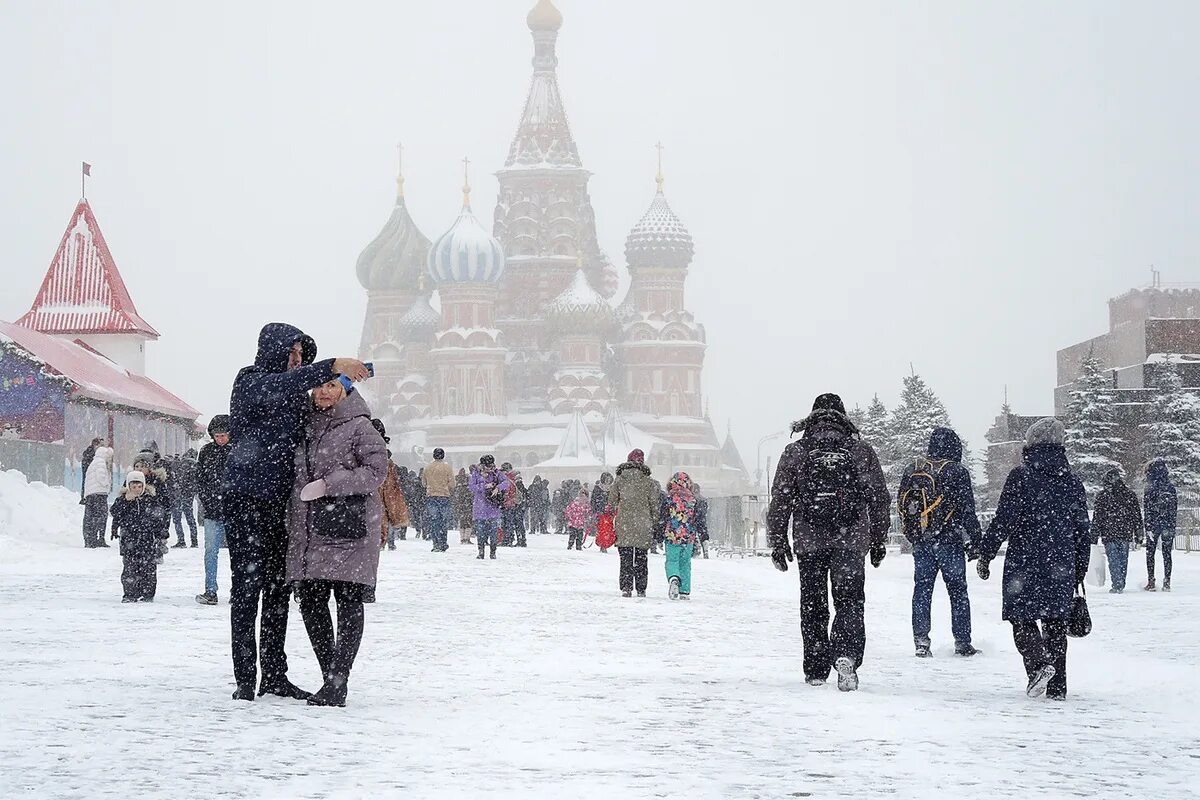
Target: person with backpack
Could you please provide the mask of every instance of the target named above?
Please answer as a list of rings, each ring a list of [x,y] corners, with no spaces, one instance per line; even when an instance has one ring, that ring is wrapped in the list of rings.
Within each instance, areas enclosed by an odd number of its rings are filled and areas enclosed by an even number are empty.
[[[1160,458],[1149,463],[1146,472],[1147,482],[1144,495],[1147,577],[1146,591],[1155,591],[1155,568],[1156,552],[1161,544],[1164,572],[1163,591],[1171,591],[1172,553],[1177,523],[1177,492],[1171,481],[1166,463]]]
[[[990,564],[1004,542],[1008,542],[1004,565],[1002,618],[1012,624],[1015,645],[1023,659],[1028,681],[1026,693],[1031,699],[1045,695],[1054,700],[1065,700],[1067,692],[1066,670],[1067,632],[1075,588],[1084,582],[1090,558],[1091,539],[1086,494],[1081,480],[1071,469],[1064,446],[1065,430],[1060,421],[1050,417],[1035,422],[1027,433],[1021,464],[1009,472],[993,519],[982,540],[977,570],[980,579],[990,579]]]
[[[1141,541],[1143,523],[1141,507],[1136,494],[1124,482],[1119,469],[1111,469],[1104,475],[1104,487],[1095,499],[1092,523],[1093,540],[1099,540],[1104,546],[1111,578],[1110,593],[1121,594],[1126,586],[1129,552],[1132,542]]]
[[[616,543],[620,557],[619,586],[623,597],[631,597],[635,588],[639,597],[645,597],[648,586],[648,551],[652,544],[659,515],[659,486],[651,477],[651,469],[645,465],[644,451],[635,448],[629,454],[627,461],[617,468],[615,481],[610,493],[610,505],[616,510],[615,525],[617,537]]]
[[[506,497],[511,485],[507,476],[496,469],[494,455],[488,454],[480,458],[479,466],[470,476],[469,485],[473,498],[473,518],[479,561],[485,558],[485,549],[490,549],[490,559],[495,559],[498,541],[498,528]]]
[[[931,434],[926,455],[915,460],[903,473],[896,498],[904,535],[913,544],[914,588],[912,603],[912,625],[917,658],[931,657],[931,604],[937,576],[940,571],[950,599],[952,628],[956,655],[970,657],[978,653],[971,643],[971,613],[966,577],[967,552],[974,558],[982,533],[978,520],[970,472],[962,464],[962,443],[954,430],[938,426]]]
[[[787,572],[789,562],[796,560],[801,586],[801,625],[806,683],[815,686],[826,683],[831,669],[837,671],[839,691],[856,691],[865,649],[865,559],[869,552],[872,565],[879,568],[886,555],[886,540],[890,524],[890,497],[878,457],[847,416],[841,398],[831,393],[818,396],[808,417],[793,424],[793,433],[801,433],[803,438],[787,445],[779,461],[768,511],[768,534],[775,568]],[[830,627],[828,596],[832,590],[834,617]],[[792,542],[788,541],[789,522],[792,529]]]

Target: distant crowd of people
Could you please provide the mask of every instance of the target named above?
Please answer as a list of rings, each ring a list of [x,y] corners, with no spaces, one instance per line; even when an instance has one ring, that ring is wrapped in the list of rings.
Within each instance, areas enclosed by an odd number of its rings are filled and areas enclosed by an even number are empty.
[[[565,533],[568,549],[581,550],[590,537],[600,551],[619,550],[618,587],[623,597],[647,595],[649,553],[663,547],[667,594],[673,601],[691,598],[693,554],[706,555],[708,502],[687,472],[676,472],[664,487],[653,478],[642,451],[635,448],[613,474],[603,472],[591,486],[569,479],[553,490],[539,475],[527,487],[519,471],[489,455],[455,474],[440,447],[419,471],[396,466],[389,455],[387,430],[354,386],[372,375],[371,366],[351,357],[316,361],[317,343],[294,326],[274,322],[261,329],[255,362],[237,373],[228,414],[214,417],[207,428],[212,441],[177,458],[162,458],[152,442],[138,455],[111,505],[113,450],[98,438],[84,455],[84,546],[103,547],[108,516],[123,559],[123,602],[152,601],[173,521],[178,547],[198,544],[193,502],[198,496],[205,539],[203,605],[217,605],[217,551],[227,546],[231,564],[230,621],[235,700],[272,694],[326,706],[345,705],[349,675],[363,637],[366,604],[374,602],[381,549],[394,550],[411,528],[437,552],[448,551],[448,531],[457,527],[461,544],[475,544],[478,560],[495,559],[500,546],[526,547],[528,533]],[[772,563],[782,572],[795,562],[799,574],[804,675],[809,685],[823,685],[835,671],[839,690],[857,690],[865,649],[865,561],[878,568],[886,557],[893,498],[913,553],[912,629],[916,656],[931,657],[931,601],[939,573],[948,590],[956,655],[974,656],[966,568],[972,559],[982,580],[1004,544],[1003,616],[1024,659],[1029,696],[1065,699],[1067,635],[1076,632],[1073,621],[1093,542],[1103,541],[1113,579],[1111,592],[1124,591],[1129,549],[1145,540],[1149,591],[1155,591],[1155,557],[1162,549],[1165,590],[1169,591],[1176,520],[1175,490],[1162,460],[1149,464],[1143,506],[1117,470],[1109,474],[1089,518],[1087,497],[1065,454],[1063,425],[1050,417],[1030,427],[1022,463],[1009,474],[995,515],[986,531],[981,527],[959,437],[949,428],[934,429],[926,450],[908,466],[893,497],[875,453],[851,422],[838,395],[824,393],[792,431],[801,436],[784,450],[776,473],[767,520]],[[284,649],[290,598],[294,593],[322,674],[322,687],[311,694],[290,682]]]

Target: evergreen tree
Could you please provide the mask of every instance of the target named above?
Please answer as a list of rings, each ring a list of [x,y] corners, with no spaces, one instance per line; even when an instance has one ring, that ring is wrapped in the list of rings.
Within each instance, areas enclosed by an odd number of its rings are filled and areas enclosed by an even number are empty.
[[[1103,486],[1103,477],[1110,469],[1119,468],[1119,458],[1123,443],[1119,436],[1114,412],[1115,396],[1110,375],[1092,353],[1082,361],[1080,375],[1071,393],[1065,416],[1066,444],[1071,465],[1082,480],[1090,500],[1094,500]]]
[[[858,426],[863,440],[872,446],[880,460],[886,476],[890,468],[893,448],[891,440],[890,423],[888,410],[876,394],[864,413],[862,421]]]
[[[1148,405],[1145,452],[1146,460],[1161,459],[1166,462],[1178,492],[1181,507],[1195,507],[1200,505],[1200,395],[1184,390],[1182,378],[1174,359],[1167,359],[1159,372],[1160,391]]]
[[[890,456],[887,460],[890,464],[887,474],[889,481],[897,484],[906,466],[915,458],[926,452],[931,434],[935,427],[950,427],[950,420],[944,405],[919,375],[914,374],[905,378],[900,403],[893,411],[890,422]]]

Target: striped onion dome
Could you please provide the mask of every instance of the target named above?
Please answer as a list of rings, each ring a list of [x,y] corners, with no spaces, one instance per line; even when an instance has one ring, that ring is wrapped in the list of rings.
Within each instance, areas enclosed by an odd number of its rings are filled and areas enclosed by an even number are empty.
[[[399,329],[406,334],[423,335],[435,331],[441,323],[441,317],[430,305],[428,296],[422,295],[416,299],[409,309],[398,322]]]
[[[567,320],[573,323],[582,322],[594,322],[605,323],[613,318],[614,311],[611,305],[591,287],[583,270],[576,271],[572,284],[546,307],[547,318]]]
[[[438,284],[455,283],[495,283],[499,281],[505,269],[505,256],[501,244],[491,236],[473,213],[468,205],[464,205],[461,213],[452,226],[434,243],[429,252],[428,265],[429,273]]]
[[[694,254],[693,240],[690,233],[668,205],[664,194],[660,189],[649,208],[627,237],[625,251],[627,262],[631,267],[687,267]]]
[[[402,194],[397,199],[392,213],[382,230],[362,252],[357,261],[357,274],[360,282],[367,290],[411,290],[417,287],[419,274],[426,260],[430,243],[418,228],[409,213]]]

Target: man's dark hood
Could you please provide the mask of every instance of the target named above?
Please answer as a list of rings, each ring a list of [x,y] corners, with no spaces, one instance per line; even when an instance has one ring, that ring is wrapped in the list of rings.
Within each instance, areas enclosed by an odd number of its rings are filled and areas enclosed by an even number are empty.
[[[1127,489],[1120,470],[1115,468],[1107,471],[1103,477],[1103,483],[1104,487],[1120,492]]]
[[[831,408],[822,408],[813,411],[806,419],[794,422],[792,426],[792,434],[802,433],[809,435],[818,430],[838,429],[846,435],[857,437],[859,433],[856,427],[845,414]]]
[[[1160,458],[1151,462],[1148,466],[1146,472],[1146,476],[1149,483],[1160,485],[1166,485],[1170,484],[1170,480],[1168,468],[1166,462]]]
[[[260,330],[255,366],[269,373],[282,373],[287,371],[289,354],[294,344],[300,341],[302,348],[302,364],[307,365],[313,363],[317,354],[317,345],[313,339],[294,326],[284,323],[269,323]]]
[[[943,427],[936,427],[931,434],[928,447],[928,454],[930,458],[937,461],[946,460],[961,462],[963,454],[963,449],[961,441],[957,434],[951,429]]]

